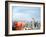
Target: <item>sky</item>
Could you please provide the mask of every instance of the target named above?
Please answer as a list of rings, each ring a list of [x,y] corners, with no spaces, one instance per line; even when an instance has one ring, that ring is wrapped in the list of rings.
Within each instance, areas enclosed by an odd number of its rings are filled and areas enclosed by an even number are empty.
[[[13,22],[15,20],[21,20],[24,21],[22,20],[31,21],[33,17],[35,20],[36,21],[40,21],[40,7],[28,7],[18,6],[14,6],[12,7],[13,11],[12,10],[13,14],[12,13],[13,17],[12,15]]]

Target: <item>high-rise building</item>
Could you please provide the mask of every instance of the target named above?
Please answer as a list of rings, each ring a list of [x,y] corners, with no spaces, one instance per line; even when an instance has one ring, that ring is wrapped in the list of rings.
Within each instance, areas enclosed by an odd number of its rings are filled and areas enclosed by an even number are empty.
[[[34,26],[35,22],[35,20],[36,19],[32,18],[32,27],[34,30],[35,26],[35,24]]]

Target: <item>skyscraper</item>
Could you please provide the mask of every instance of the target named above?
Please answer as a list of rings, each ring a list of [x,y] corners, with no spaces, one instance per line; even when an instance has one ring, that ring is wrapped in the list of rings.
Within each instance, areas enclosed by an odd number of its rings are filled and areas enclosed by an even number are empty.
[[[32,27],[34,30],[35,26],[35,24],[34,26],[35,22],[35,20],[36,19],[32,18]]]

